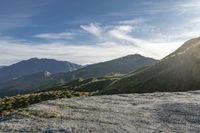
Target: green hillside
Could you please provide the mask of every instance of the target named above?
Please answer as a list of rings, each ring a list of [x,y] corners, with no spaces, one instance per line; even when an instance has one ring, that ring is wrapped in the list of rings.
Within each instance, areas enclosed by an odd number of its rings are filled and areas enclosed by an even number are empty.
[[[200,89],[200,38],[196,38],[186,42],[184,45],[158,63],[150,67],[145,68],[131,74],[126,75],[126,76],[119,80],[115,81],[107,87],[100,93],[104,94],[125,93],[140,93],[160,91],[162,92],[165,91],[183,91],[196,90]]]

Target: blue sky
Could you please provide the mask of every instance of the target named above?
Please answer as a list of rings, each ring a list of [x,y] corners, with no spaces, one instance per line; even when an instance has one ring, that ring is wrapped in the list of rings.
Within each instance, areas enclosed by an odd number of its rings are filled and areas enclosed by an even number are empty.
[[[16,0],[0,0],[0,65],[7,65],[26,59],[34,57],[43,58],[53,58],[59,60],[65,60],[82,64],[89,64],[112,59],[131,54],[139,53],[140,54],[158,59],[160,59],[172,52],[177,48],[185,41],[191,38],[200,36],[200,0]]]

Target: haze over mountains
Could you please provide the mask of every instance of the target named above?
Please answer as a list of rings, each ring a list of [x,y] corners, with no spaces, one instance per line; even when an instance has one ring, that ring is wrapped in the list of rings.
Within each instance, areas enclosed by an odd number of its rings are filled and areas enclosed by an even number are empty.
[[[0,69],[0,81],[5,81],[19,78],[25,76],[40,72],[47,71],[53,74],[63,72],[67,72],[79,69],[80,67],[81,69],[81,65],[80,65],[73,63],[65,61],[58,61],[51,59],[43,59],[33,58],[31,59],[22,61],[12,65],[4,67]]]
[[[98,77],[119,74],[126,74],[132,71],[134,71],[145,66],[152,65],[158,62],[157,60],[150,58],[148,58],[137,54],[135,55],[130,55],[120,58],[109,61],[99,63],[87,66],[82,68],[81,69],[79,65],[71,64],[67,64],[67,66],[72,66],[67,69],[69,71],[73,70],[78,69],[78,70],[66,73],[57,73],[59,72],[63,72],[66,68],[65,62],[59,62],[62,65],[60,66],[61,70],[57,69],[59,68],[58,64],[52,65],[48,64],[46,67],[43,63],[42,67],[38,65],[44,60],[32,59],[15,64],[14,66],[8,67],[9,69],[14,68],[17,66],[23,66],[23,68],[19,69],[12,69],[16,73],[12,78],[18,74],[20,73],[21,75],[25,75],[24,72],[22,74],[20,70],[27,69],[25,65],[26,64],[28,64],[28,70],[27,74],[32,67],[33,69],[34,74],[24,76],[22,76],[19,78],[7,81],[7,82],[0,84],[0,96],[13,95],[22,93],[26,93],[36,91],[43,89],[48,89],[46,88],[52,87],[58,84],[63,84],[79,78],[85,78]],[[33,60],[37,62],[37,69],[38,67],[41,69],[40,70],[37,74],[37,70],[35,70]],[[5,71],[5,68],[1,69]]]

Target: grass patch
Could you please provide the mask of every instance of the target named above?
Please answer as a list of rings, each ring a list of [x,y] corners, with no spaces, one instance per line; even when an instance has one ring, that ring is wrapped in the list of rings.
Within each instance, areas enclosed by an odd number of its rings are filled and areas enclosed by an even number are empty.
[[[85,92],[78,92],[67,90],[59,90],[57,91],[51,91],[35,93],[30,94],[20,95],[10,97],[6,97],[2,99],[0,99],[0,116],[6,116],[11,114],[12,113],[17,112],[18,109],[24,108],[28,106],[29,105],[41,102],[43,101],[56,99],[61,98],[67,98],[83,96],[88,96],[92,94]]]

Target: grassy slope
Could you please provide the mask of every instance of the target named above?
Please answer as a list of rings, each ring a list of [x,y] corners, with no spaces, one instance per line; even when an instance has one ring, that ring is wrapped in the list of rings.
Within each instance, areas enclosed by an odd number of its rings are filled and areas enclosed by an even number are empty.
[[[180,91],[195,90],[200,89],[200,38],[196,38],[191,40],[187,42],[180,48],[176,51],[162,60],[157,64],[151,67],[142,70],[135,73],[130,74],[114,82],[101,92],[103,94],[126,93],[143,93],[147,92],[164,91]]]

